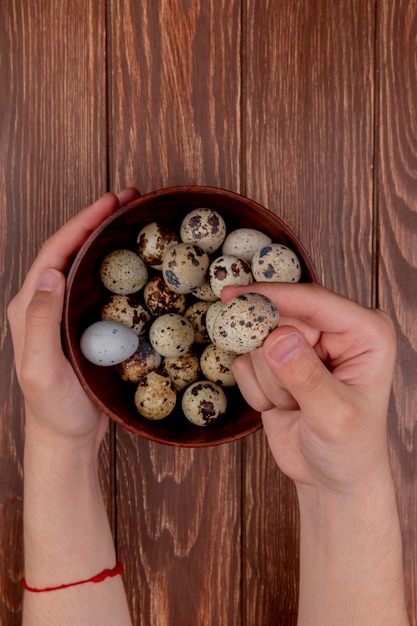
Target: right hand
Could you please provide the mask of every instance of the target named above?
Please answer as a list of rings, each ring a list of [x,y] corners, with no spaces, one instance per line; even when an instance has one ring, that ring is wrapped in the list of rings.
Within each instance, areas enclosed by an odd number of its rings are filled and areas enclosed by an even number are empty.
[[[356,488],[363,480],[373,480],[376,472],[386,472],[389,465],[386,436],[386,424],[396,347],[394,327],[388,316],[378,310],[366,308],[316,285],[304,284],[259,283],[244,287],[225,288],[222,296],[223,302],[248,291],[256,291],[269,297],[277,306],[281,314],[280,326],[268,336],[262,348],[235,360],[234,373],[241,391],[248,403],[261,412],[265,432],[273,455],[278,465],[300,487],[315,488],[343,492]]]

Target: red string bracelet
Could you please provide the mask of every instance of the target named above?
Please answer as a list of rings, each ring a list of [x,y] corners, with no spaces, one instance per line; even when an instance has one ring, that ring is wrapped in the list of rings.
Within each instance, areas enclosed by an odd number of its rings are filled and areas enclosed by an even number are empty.
[[[25,590],[36,593],[49,592],[63,589],[88,583],[99,583],[110,577],[114,577],[123,573],[123,566],[121,562],[117,560],[114,569],[105,569],[100,573],[88,579],[83,580],[71,583],[64,584],[57,586],[53,587],[41,588],[37,588],[29,586],[24,577],[22,580],[22,584]]]

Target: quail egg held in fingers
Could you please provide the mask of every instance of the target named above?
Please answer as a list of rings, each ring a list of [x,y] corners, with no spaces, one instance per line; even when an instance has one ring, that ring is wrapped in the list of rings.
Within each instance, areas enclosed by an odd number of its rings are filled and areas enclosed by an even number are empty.
[[[279,322],[279,314],[277,309],[270,299],[261,294],[255,293],[247,293],[230,300],[221,310],[214,320],[212,331],[213,343],[225,351],[234,354],[244,354],[262,346],[263,342],[271,331],[277,327]]]
[[[255,280],[299,281],[300,264],[294,252],[282,244],[272,242],[269,236],[255,229],[241,228],[227,232],[224,220],[217,212],[209,208],[201,208],[191,211],[182,219],[180,232],[168,225],[152,222],[142,227],[136,237],[137,251],[125,249],[110,251],[101,262],[99,273],[108,295],[98,314],[103,322],[118,324],[136,336],[134,341],[107,329],[101,346],[85,351],[86,339],[82,340],[85,357],[100,365],[114,365],[118,376],[128,384],[136,388],[135,400],[139,413],[148,419],[161,419],[170,414],[177,404],[176,395],[181,394],[184,415],[194,424],[206,426],[215,422],[226,410],[227,398],[224,391],[235,384],[232,368],[236,356],[260,346],[270,331],[278,324],[279,316],[274,305],[266,298],[258,294],[246,294],[224,305],[220,299],[223,287],[230,284],[249,285]],[[108,355],[108,334],[113,342],[112,354]],[[94,334],[88,328],[85,337]]]

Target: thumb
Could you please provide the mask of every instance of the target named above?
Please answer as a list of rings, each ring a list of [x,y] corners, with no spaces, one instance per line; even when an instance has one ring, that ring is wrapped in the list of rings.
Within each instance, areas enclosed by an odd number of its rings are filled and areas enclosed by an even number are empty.
[[[324,413],[327,407],[334,405],[335,395],[339,395],[338,390],[339,383],[321,361],[315,351],[302,334],[294,328],[288,327],[281,327],[269,335],[263,346],[264,356],[270,368],[282,387],[294,398],[301,409],[308,409],[308,413],[315,413],[317,409],[320,413]]]
[[[40,274],[33,297],[26,310],[24,344],[21,365],[22,377],[31,380],[47,379],[50,372],[56,372],[62,360],[61,333],[60,329],[62,316],[63,303],[65,288],[65,278],[60,272],[54,269],[47,269]]]

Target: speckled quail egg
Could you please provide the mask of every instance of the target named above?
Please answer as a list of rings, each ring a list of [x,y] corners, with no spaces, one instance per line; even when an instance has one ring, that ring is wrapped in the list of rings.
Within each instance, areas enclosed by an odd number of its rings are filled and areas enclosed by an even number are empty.
[[[136,333],[131,329],[119,322],[105,320],[96,322],[89,326],[83,333],[80,340],[80,349],[85,358],[96,365],[105,366],[112,366],[121,362],[132,355],[136,350],[139,343],[139,339]]]
[[[183,242],[195,244],[209,254],[211,254],[220,247],[223,242],[226,235],[226,225],[221,215],[216,211],[211,208],[203,207],[201,208],[196,208],[185,216],[182,222],[180,230],[180,237]]]
[[[206,327],[208,335],[211,341],[213,341],[213,337],[212,334],[214,322],[218,314],[225,306],[221,300],[217,300],[216,302],[212,303],[207,311],[206,316]]]
[[[214,302],[219,299],[217,295],[213,292],[208,281],[206,281],[200,286],[196,288],[191,292],[193,296],[202,301]]]
[[[203,374],[207,379],[212,381],[221,386],[227,387],[234,386],[236,383],[232,370],[233,363],[238,356],[224,351],[214,344],[210,343],[205,349],[202,354],[200,360],[201,369]]]
[[[227,285],[250,285],[253,281],[252,272],[248,262],[233,255],[222,255],[213,261],[209,268],[209,280],[212,291],[220,298],[222,289]]]
[[[192,325],[189,321],[182,316],[177,314],[167,314],[159,317],[152,323],[149,333],[149,340],[154,349],[163,357],[174,357],[179,356],[187,352],[192,346],[194,339],[194,333]]]
[[[206,321],[207,310],[211,307],[211,302],[197,301],[188,307],[184,314],[184,316],[192,325],[194,332],[194,344],[204,344],[209,343],[210,339],[207,332]]]
[[[185,294],[189,293],[204,283],[209,265],[209,259],[208,254],[198,247],[192,244],[181,243],[171,246],[164,255],[162,270],[163,276],[166,282],[171,289],[178,293]]]
[[[139,255],[130,250],[122,249],[115,250],[105,256],[100,266],[100,277],[105,287],[113,293],[122,295],[136,293],[144,287],[148,277],[148,270],[146,265]]]
[[[233,255],[243,259],[249,262],[251,262],[253,256],[256,251],[271,243],[271,238],[267,235],[259,230],[248,228],[239,228],[229,233],[223,243],[222,250],[222,255]]]
[[[158,420],[163,419],[169,415],[175,407],[176,401],[176,393],[173,388],[172,383],[168,375],[158,371],[152,371],[142,378],[139,382],[135,394],[134,399],[136,407],[140,414],[146,418],[152,420]]]
[[[162,262],[164,253],[169,246],[179,242],[179,237],[173,230],[166,226],[155,221],[144,226],[140,231],[137,238],[138,253],[148,266],[158,270],[162,270]]]
[[[116,294],[111,296],[101,309],[101,320],[111,320],[121,322],[136,332],[139,337],[145,333],[147,325],[151,319],[150,313],[145,308],[138,299],[131,295],[118,295]]]
[[[218,421],[221,416],[226,412],[227,404],[227,398],[222,388],[211,381],[204,381],[195,382],[186,389],[182,398],[182,409],[185,416],[190,422],[198,426],[208,426]]]
[[[143,290],[144,301],[149,310],[154,317],[158,317],[163,314],[172,313],[183,314],[186,308],[187,301],[185,295],[176,292],[169,288],[161,274],[159,274],[149,279]]]
[[[255,293],[247,293],[229,301],[216,317],[212,331],[213,343],[225,351],[235,354],[243,354],[260,347],[267,336],[279,323],[279,313],[273,302],[263,295]]]
[[[192,350],[183,355],[176,357],[167,357],[163,359],[161,370],[165,373],[168,374],[172,382],[174,388],[177,392],[181,392],[188,386],[200,378],[201,373],[199,357]]]
[[[141,378],[150,372],[159,368],[161,364],[162,358],[154,349],[148,341],[142,340],[133,355],[118,365],[116,365],[116,370],[123,380],[134,383],[138,383]]]
[[[252,261],[252,270],[255,280],[259,282],[263,281],[270,282],[298,282],[301,277],[301,265],[296,253],[283,244],[273,243],[257,251],[254,255]]]

